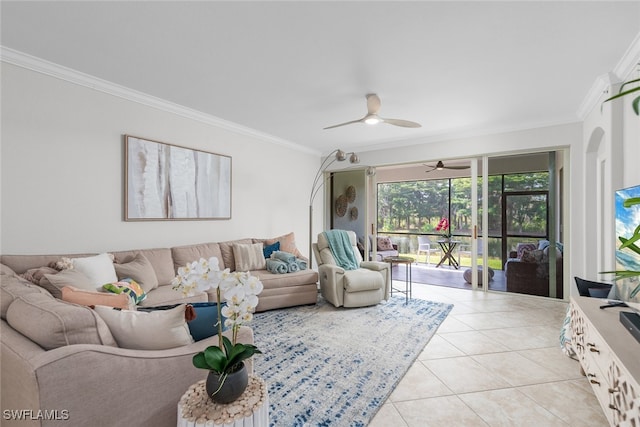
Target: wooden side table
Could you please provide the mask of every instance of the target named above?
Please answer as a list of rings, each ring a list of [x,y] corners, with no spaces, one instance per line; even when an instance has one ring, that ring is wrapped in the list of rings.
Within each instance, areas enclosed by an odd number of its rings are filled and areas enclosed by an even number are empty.
[[[269,405],[266,384],[260,377],[250,374],[247,388],[240,398],[230,404],[219,404],[212,401],[207,394],[205,384],[207,380],[202,380],[190,386],[178,403],[178,414],[177,427],[194,427],[198,426],[217,427],[241,427],[245,426],[262,427],[269,427]]]

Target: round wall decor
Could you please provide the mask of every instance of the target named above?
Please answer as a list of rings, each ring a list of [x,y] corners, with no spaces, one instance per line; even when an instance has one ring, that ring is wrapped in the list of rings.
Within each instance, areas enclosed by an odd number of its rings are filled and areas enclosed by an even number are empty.
[[[335,205],[335,209],[336,213],[339,217],[343,217],[346,214],[347,208],[348,203],[347,198],[345,195],[340,195],[336,200]]]
[[[357,220],[358,216],[358,210],[355,206],[350,209],[350,219],[353,220]]]
[[[356,190],[354,186],[349,186],[346,190],[346,196],[349,203],[353,203],[355,201],[356,197]]]

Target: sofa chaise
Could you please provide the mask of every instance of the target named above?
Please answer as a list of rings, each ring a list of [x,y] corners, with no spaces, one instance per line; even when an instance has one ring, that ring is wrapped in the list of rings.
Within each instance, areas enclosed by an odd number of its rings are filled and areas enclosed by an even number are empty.
[[[107,324],[89,307],[55,298],[50,291],[24,278],[25,274],[59,261],[62,255],[1,255],[0,260],[1,319],[0,323],[1,385],[3,425],[31,426],[98,425],[175,426],[177,417],[177,402],[190,385],[206,377],[206,372],[192,366],[192,356],[210,345],[217,345],[217,336],[168,349],[146,350],[119,347]],[[200,258],[218,257],[220,268],[236,269],[244,260],[236,260],[234,247],[272,244],[277,239],[246,239],[217,243],[206,243],[179,247],[112,252],[116,265],[127,265],[143,258],[151,265],[157,284],[139,305],[148,306],[215,300],[213,296],[201,291],[187,297],[172,289],[170,282],[176,274],[177,268]],[[303,304],[314,304],[317,300],[317,272],[307,269],[295,273],[274,274],[264,270],[251,271],[264,285],[257,310],[261,311]],[[253,343],[253,333],[249,327],[241,327],[239,342]],[[285,248],[287,237],[293,234],[280,238]],[[84,255],[76,254],[67,256],[79,258]]]

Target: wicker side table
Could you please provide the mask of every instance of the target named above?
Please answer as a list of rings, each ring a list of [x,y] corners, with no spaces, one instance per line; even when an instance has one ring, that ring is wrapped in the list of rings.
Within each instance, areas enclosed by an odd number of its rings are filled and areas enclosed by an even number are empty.
[[[250,375],[247,388],[240,398],[230,404],[221,404],[215,403],[208,397],[205,387],[205,379],[190,386],[178,403],[177,426],[182,427],[210,426],[217,427],[240,427],[249,426],[258,427],[269,427],[269,411],[268,395],[265,382],[258,376]]]

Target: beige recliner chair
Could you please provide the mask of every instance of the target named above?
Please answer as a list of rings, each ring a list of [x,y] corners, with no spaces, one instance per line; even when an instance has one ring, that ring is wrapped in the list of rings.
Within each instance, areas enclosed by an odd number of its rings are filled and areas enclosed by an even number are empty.
[[[347,231],[352,249],[360,267],[354,270],[345,270],[339,266],[332,253],[327,239],[324,233],[318,234],[317,243],[312,244],[318,267],[321,293],[324,298],[336,307],[358,307],[374,305],[389,298],[391,283],[390,267],[388,263],[373,261],[363,261],[362,257],[357,248],[357,239],[354,231]]]

